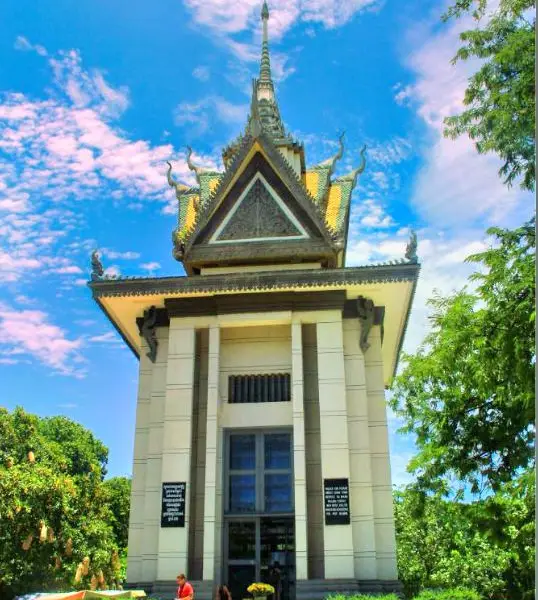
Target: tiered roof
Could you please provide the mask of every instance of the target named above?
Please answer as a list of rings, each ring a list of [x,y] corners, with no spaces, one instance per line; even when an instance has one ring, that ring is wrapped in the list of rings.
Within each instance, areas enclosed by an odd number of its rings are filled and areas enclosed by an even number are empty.
[[[222,151],[224,172],[210,171],[197,166],[191,160],[192,150],[188,151],[188,165],[196,175],[197,185],[193,187],[183,186],[172,179],[170,169],[168,173],[169,184],[175,187],[179,205],[177,229],[173,232],[174,256],[185,263],[186,255],[200,229],[222,201],[224,196],[229,190],[227,186],[232,180],[256,141],[260,142],[272,166],[287,183],[294,196],[301,198],[300,202],[309,205],[304,208],[320,221],[320,228],[326,236],[336,259],[327,263],[328,266],[342,266],[347,240],[351,196],[359,175],[365,168],[364,148],[361,154],[360,166],[349,174],[337,178],[333,178],[336,162],[342,158],[344,151],[343,134],[339,140],[339,148],[335,155],[316,165],[306,169],[304,147],[287,132],[281,117],[272,78],[268,38],[269,10],[264,0],[261,14],[263,33],[259,77],[253,81],[251,108],[244,131]]]

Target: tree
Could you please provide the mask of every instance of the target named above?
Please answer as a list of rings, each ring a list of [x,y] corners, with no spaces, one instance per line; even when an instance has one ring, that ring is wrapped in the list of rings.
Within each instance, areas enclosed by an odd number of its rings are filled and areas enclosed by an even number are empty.
[[[460,586],[475,590],[486,597],[500,597],[506,586],[502,576],[510,563],[509,554],[504,548],[496,546],[488,540],[486,535],[478,530],[467,514],[469,506],[455,501],[447,501],[438,495],[426,496],[411,488],[395,494],[395,512],[397,547],[398,573],[407,596],[412,596],[427,588],[454,588]]]
[[[505,485],[498,493],[483,500],[466,503],[445,499],[438,495],[425,495],[412,487],[395,493],[395,512],[399,576],[407,596],[412,596],[429,587],[453,588],[461,586],[478,591],[483,598],[506,598],[512,600],[531,600],[534,592],[534,532],[535,479],[533,471],[529,471],[512,483]]]
[[[115,538],[119,548],[127,548],[130,505],[131,482],[130,478],[124,477],[114,477],[103,482],[105,493],[107,498],[107,502],[112,514],[111,524],[113,528]]]
[[[15,595],[35,591],[58,590],[103,585],[116,579],[121,565],[112,524],[113,516],[108,504],[108,494],[102,482],[103,472],[106,466],[107,449],[80,425],[64,418],[41,419],[18,408],[12,413],[0,408],[0,599],[11,598]]]
[[[447,117],[445,135],[453,139],[465,133],[473,140],[479,153],[496,152],[504,162],[499,172],[509,186],[514,180],[521,177],[521,187],[533,191],[535,182],[535,17],[528,14],[535,9],[535,0],[500,0],[497,10],[491,15],[486,15],[488,0],[458,0],[444,16],[444,20],[472,11],[475,21],[484,25],[464,32],[459,36],[463,43],[452,62],[478,58],[481,66],[470,79],[464,98],[466,109],[461,114]]]
[[[408,467],[417,475],[417,488],[448,491],[452,479],[470,486],[473,494],[489,489],[496,491],[534,463],[534,414],[535,232],[533,219],[514,231],[493,228],[487,231],[496,238],[497,246],[467,259],[481,266],[481,271],[471,277],[476,289],[465,289],[447,298],[437,297],[430,301],[433,310],[431,330],[416,354],[404,356],[405,367],[393,384],[392,409],[406,421],[402,431],[415,435],[418,452]]]

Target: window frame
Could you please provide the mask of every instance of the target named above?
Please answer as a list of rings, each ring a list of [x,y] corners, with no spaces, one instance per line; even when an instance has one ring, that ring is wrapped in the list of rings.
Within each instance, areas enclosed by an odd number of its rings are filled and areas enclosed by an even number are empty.
[[[223,512],[225,517],[250,519],[259,516],[289,516],[294,514],[294,455],[293,432],[292,428],[265,428],[263,429],[231,429],[226,431],[223,473]],[[286,511],[278,511],[268,512],[266,508],[265,485],[265,475],[284,474],[290,476],[290,509]],[[254,511],[248,512],[233,512],[230,508],[231,493],[230,482],[232,475],[252,475],[253,473],[255,478],[255,502]],[[290,468],[265,468],[265,439],[267,435],[284,434],[289,435],[290,451]],[[255,435],[255,464],[253,469],[238,470],[230,468],[231,448],[231,438],[235,435]]]

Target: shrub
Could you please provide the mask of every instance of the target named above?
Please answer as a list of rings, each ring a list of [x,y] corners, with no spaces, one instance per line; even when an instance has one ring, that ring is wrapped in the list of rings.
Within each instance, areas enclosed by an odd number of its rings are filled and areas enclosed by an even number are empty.
[[[377,595],[363,594],[354,595],[342,594],[330,594],[326,600],[400,600],[398,596],[394,594]],[[462,599],[458,598],[458,600],[466,600]]]
[[[454,589],[436,590],[428,590],[422,591],[419,595],[414,598],[414,600],[481,600],[480,594],[472,590],[463,588],[452,588]]]

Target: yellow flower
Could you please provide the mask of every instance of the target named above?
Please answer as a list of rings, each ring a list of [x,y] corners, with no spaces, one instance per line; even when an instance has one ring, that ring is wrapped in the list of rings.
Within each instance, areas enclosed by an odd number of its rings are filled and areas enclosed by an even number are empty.
[[[262,583],[252,583],[246,590],[255,597],[260,596],[264,596],[273,595],[275,592],[274,587],[268,584]]]

